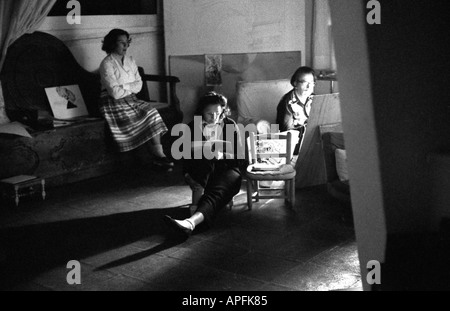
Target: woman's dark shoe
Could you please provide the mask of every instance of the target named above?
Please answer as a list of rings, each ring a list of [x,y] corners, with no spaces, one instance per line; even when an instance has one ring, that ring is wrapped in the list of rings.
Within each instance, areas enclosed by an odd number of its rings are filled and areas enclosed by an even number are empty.
[[[192,229],[181,226],[176,220],[171,217],[167,215],[165,215],[163,219],[164,219],[165,222],[177,235],[187,239],[192,233],[193,231]]]
[[[175,164],[166,157],[157,157],[153,159],[153,164],[156,166],[164,168],[173,168]]]

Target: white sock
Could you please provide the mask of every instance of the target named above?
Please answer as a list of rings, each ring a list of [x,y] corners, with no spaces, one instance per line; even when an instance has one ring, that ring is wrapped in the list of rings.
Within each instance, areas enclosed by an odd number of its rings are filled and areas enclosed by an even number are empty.
[[[191,221],[188,219],[184,219],[186,220],[175,220],[178,224],[185,228],[192,230],[196,229],[195,228],[195,224]]]
[[[166,157],[166,155],[164,153],[163,148],[161,144],[154,144],[156,145],[151,145],[151,150],[153,154],[157,157],[163,158],[161,157]]]

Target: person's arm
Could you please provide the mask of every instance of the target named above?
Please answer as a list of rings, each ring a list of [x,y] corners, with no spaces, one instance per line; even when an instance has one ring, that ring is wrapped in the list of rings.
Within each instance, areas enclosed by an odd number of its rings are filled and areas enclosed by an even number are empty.
[[[102,83],[106,88],[109,95],[115,99],[119,99],[131,94],[130,91],[126,90],[123,85],[119,84],[119,82],[114,72],[115,72],[114,64],[108,61],[104,61],[101,65],[99,71],[101,77]]]
[[[131,56],[129,59],[129,65],[131,68],[133,72],[134,78],[134,82],[127,83],[123,85],[124,89],[131,92],[132,93],[136,94],[140,92],[142,88],[143,84],[142,78],[141,77],[138,71],[138,68],[133,58]]]
[[[288,100],[289,100],[287,95],[285,95],[281,100],[277,108],[277,123],[279,126],[280,133],[294,128],[294,119],[291,111],[289,111],[288,106]]]

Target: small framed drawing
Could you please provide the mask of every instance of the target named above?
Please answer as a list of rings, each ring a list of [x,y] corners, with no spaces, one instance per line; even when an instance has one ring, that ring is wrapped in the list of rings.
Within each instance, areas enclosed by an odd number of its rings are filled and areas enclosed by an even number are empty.
[[[206,85],[209,86],[218,86],[222,85],[222,55],[205,55],[205,75]]]
[[[61,86],[45,88],[46,93],[55,119],[72,119],[89,115],[79,87],[78,85],[69,85],[67,86]]]

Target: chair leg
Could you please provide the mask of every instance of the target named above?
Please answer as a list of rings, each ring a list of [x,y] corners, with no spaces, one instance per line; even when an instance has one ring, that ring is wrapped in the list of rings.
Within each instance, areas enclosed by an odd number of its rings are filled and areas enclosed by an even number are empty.
[[[295,178],[293,178],[290,182],[290,194],[291,200],[290,198],[291,207],[294,208],[295,206]]]
[[[254,182],[250,179],[247,179],[247,199],[248,209],[251,210],[252,210],[253,190],[252,187],[252,182]]]
[[[291,197],[290,192],[290,182],[291,182],[290,180],[286,180],[285,183],[284,190],[285,198],[285,202],[286,204],[290,204],[291,200],[290,202]]]
[[[259,195],[260,183],[257,179],[255,182],[255,187],[256,195],[255,200],[256,198],[255,202],[259,202]]]

